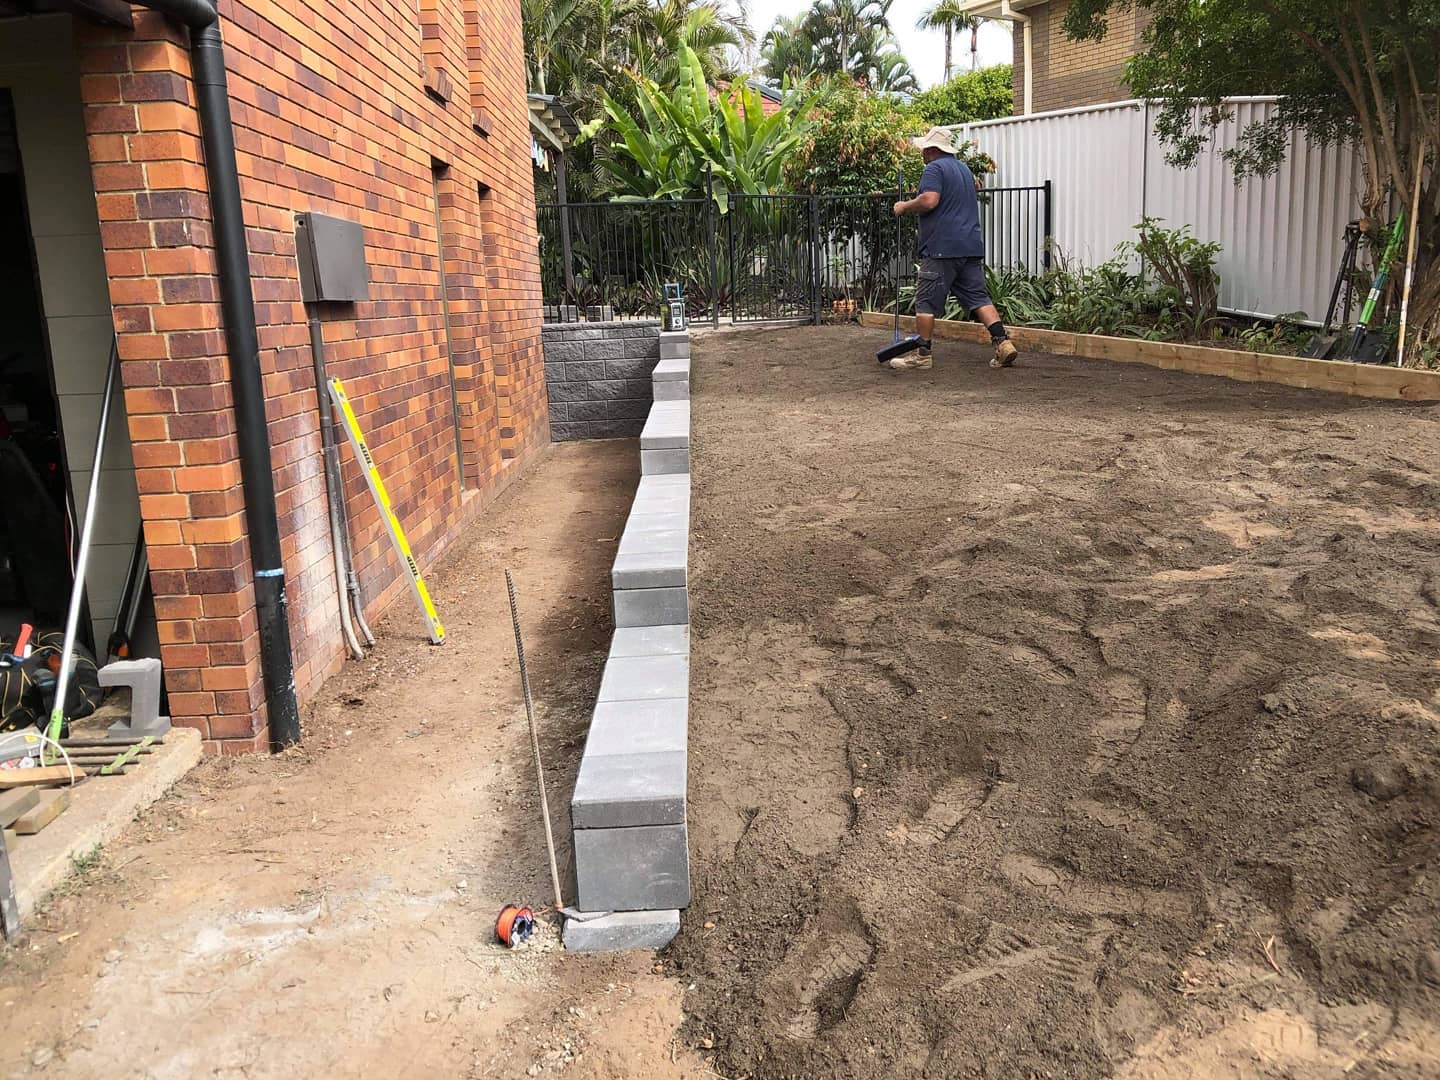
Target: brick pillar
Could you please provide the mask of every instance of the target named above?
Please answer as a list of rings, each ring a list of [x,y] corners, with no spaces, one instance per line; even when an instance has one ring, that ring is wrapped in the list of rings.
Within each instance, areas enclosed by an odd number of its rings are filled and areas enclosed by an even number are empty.
[[[123,383],[171,712],[175,722],[201,730],[209,753],[245,752],[267,746],[255,606],[211,229],[209,203],[185,34],[156,13],[136,9],[134,34],[84,27],[78,31],[86,125],[119,348]]]

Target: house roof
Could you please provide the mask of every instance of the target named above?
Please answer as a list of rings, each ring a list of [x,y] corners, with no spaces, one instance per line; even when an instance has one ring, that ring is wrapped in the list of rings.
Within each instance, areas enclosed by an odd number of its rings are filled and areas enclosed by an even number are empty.
[[[569,112],[555,97],[547,95],[529,94],[528,98],[530,126],[534,137],[549,148],[562,153],[579,133],[579,126]]]
[[[1050,0],[996,0],[962,0],[961,6],[965,14],[976,17],[1001,20],[1009,18],[1009,12],[1018,12],[1045,5]]]

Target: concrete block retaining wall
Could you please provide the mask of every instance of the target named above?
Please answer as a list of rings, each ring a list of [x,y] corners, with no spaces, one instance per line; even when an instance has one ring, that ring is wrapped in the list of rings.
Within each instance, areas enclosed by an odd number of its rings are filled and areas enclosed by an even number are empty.
[[[689,471],[689,334],[658,334],[653,343],[665,360],[652,371],[655,401],[642,425],[641,443],[642,475],[612,567],[615,630],[571,803],[578,905],[587,917],[567,920],[564,937],[567,948],[585,951],[662,947],[678,933],[680,912],[690,901],[687,814],[689,644],[688,551],[691,489]],[[657,468],[645,454],[669,454]],[[547,369],[550,363],[550,327],[546,327]]]
[[[552,441],[600,438],[635,437],[642,431],[655,395],[652,374],[661,358],[659,320],[546,324],[542,331]]]

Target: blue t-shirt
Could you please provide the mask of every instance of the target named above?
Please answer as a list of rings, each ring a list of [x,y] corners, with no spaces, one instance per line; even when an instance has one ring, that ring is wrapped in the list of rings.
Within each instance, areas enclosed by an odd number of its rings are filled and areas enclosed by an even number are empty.
[[[920,216],[917,254],[923,258],[960,258],[984,256],[984,244],[980,223],[976,184],[972,173],[964,163],[949,155],[941,155],[924,167],[919,187],[919,193],[938,192],[941,201],[934,210]]]

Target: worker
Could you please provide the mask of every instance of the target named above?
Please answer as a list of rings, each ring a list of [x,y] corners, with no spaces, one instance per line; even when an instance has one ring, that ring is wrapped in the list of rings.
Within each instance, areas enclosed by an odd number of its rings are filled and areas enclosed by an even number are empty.
[[[920,262],[915,302],[918,350],[891,359],[888,366],[897,370],[929,370],[933,366],[932,339],[935,318],[943,315],[950,294],[989,331],[995,352],[989,364],[996,368],[1010,367],[1018,353],[986,288],[984,253],[984,241],[979,218],[978,183],[968,166],[955,156],[953,138],[945,128],[935,127],[913,141],[925,160],[917,197],[894,203],[895,215],[920,214],[917,252]]]

